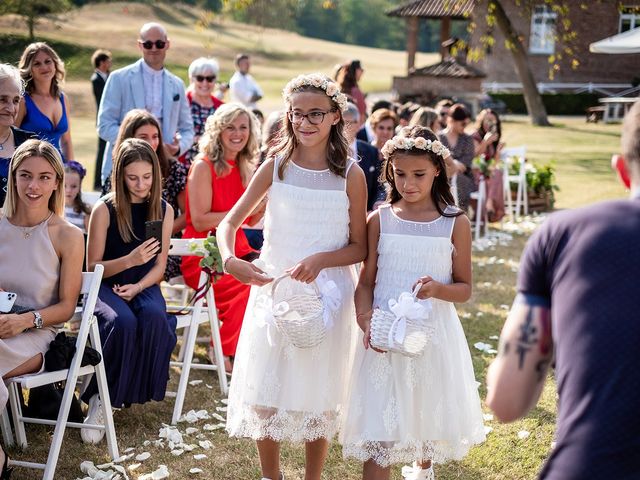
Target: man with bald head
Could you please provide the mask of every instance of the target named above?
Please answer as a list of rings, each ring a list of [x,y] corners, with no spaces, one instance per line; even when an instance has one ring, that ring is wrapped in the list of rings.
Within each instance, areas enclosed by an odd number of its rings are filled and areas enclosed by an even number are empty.
[[[165,150],[169,157],[177,157],[192,145],[194,135],[192,118],[185,94],[185,87],[182,80],[164,68],[165,57],[170,46],[170,42],[165,29],[161,24],[151,22],[142,26],[137,42],[142,58],[135,63],[113,72],[109,77],[105,86],[98,113],[98,135],[107,141],[102,170],[102,184],[110,174],[112,167],[112,150],[117,137],[120,125],[125,115],[132,109],[145,109],[154,115],[161,124]]]

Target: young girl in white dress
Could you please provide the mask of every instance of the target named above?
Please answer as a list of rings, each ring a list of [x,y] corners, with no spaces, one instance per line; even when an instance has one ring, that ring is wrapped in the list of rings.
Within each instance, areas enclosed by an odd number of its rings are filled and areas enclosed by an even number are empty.
[[[447,182],[444,158],[450,154],[429,129],[422,127],[405,127],[400,134],[387,142],[382,150],[384,159],[383,175],[389,187],[387,202],[368,217],[368,251],[355,294],[357,322],[364,334],[355,355],[345,422],[341,434],[344,456],[364,461],[363,478],[367,480],[389,479],[391,464],[416,461],[412,467],[403,467],[403,478],[415,480],[434,478],[431,463],[463,458],[471,446],[484,440],[483,418],[469,348],[453,303],[467,301],[471,294],[471,234],[469,220],[456,208]],[[377,307],[388,310],[389,299],[398,299],[402,292],[411,292],[419,284],[418,299],[430,299],[435,329],[433,340],[417,358],[376,350],[370,345],[371,312]]]
[[[343,132],[342,112],[346,106],[346,98],[333,81],[319,74],[297,76],[283,89],[287,112],[284,118],[280,142],[252,178],[246,192],[218,227],[217,236],[225,270],[242,282],[253,284],[241,331],[229,396],[227,430],[231,436],[252,438],[257,441],[263,479],[277,480],[283,478],[279,463],[279,445],[281,441],[305,442],[306,455],[305,480],[320,480],[329,442],[339,428],[346,395],[348,369],[355,338],[353,296],[356,278],[353,265],[363,260],[366,254],[366,182],[363,172],[348,156],[349,147]],[[323,341],[315,347],[304,349],[293,346],[272,324],[268,307],[271,294],[271,280],[287,271],[294,280],[305,282],[336,286],[341,300]],[[235,232],[253,211],[260,208],[268,193],[263,245],[258,266],[233,256]]]

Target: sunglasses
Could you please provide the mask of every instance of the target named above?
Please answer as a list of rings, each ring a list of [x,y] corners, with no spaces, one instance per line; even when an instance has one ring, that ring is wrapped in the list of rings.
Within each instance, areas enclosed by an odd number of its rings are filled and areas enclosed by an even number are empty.
[[[206,80],[207,82],[212,83],[216,80],[217,77],[215,75],[209,76],[196,75],[195,78],[197,82],[202,82]]]
[[[155,42],[150,40],[148,40],[143,42],[139,41],[143,48],[147,50],[151,50],[152,49],[154,45],[159,50],[160,50],[164,49],[167,43],[166,41],[160,40],[156,40]]]

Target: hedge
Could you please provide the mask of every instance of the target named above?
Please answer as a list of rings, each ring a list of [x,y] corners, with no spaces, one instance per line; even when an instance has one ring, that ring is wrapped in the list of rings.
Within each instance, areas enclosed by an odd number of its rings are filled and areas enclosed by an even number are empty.
[[[592,93],[582,93],[578,94],[570,93],[562,93],[558,94],[542,94],[542,98],[548,114],[559,115],[583,115],[588,107],[599,105],[598,98],[602,98],[602,94]],[[519,114],[526,114],[527,112],[523,94],[491,93],[492,98],[501,100],[506,103],[507,112]]]

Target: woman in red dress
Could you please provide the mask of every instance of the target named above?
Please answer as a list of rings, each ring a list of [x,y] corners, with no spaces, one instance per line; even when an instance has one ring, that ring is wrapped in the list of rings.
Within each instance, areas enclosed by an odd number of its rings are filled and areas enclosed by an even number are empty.
[[[186,227],[182,238],[205,238],[209,233],[214,234],[217,227],[227,213],[241,197],[255,169],[258,157],[259,137],[258,121],[247,107],[234,103],[220,106],[207,121],[199,145],[200,152],[190,168],[186,190]],[[225,274],[213,285],[217,310],[222,324],[220,331],[227,372],[231,370],[231,359],[234,355],[251,286],[242,284],[230,275]],[[193,288],[197,288],[200,274],[199,257],[183,257],[182,270],[186,284]],[[243,230],[239,229],[236,236],[235,255],[240,258],[251,260],[257,258],[257,252],[250,247]],[[247,221],[250,226],[263,216],[265,204],[260,204]]]

